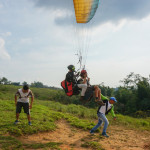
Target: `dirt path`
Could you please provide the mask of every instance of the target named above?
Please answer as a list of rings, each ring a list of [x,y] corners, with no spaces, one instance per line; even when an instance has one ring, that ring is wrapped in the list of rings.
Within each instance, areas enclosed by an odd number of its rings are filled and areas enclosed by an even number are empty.
[[[84,144],[85,142],[94,141],[100,143],[104,149],[109,150],[150,150],[150,132],[144,132],[131,130],[124,128],[126,127],[110,126],[108,130],[108,134],[111,136],[108,138],[104,138],[99,134],[101,133],[96,133],[94,136],[90,135],[88,131],[84,131],[73,127],[68,124],[65,120],[61,120],[56,123],[58,127],[55,131],[51,132],[44,133],[40,133],[33,135],[28,136],[24,136],[18,139],[23,143],[31,143],[40,143],[55,142],[59,142],[64,143],[60,146],[61,150],[92,150],[92,148],[87,148],[81,147],[81,144]]]
[[[21,142],[30,144],[33,143],[42,143],[53,142],[57,142],[64,143],[60,146],[61,150],[71,150],[73,148],[75,150],[85,150],[88,148],[82,148],[81,145],[82,142],[81,139],[89,135],[89,133],[85,131],[77,129],[71,126],[64,120],[61,120],[57,122],[57,124],[58,128],[55,131],[51,132],[44,133],[40,133],[28,136],[24,136],[18,139],[21,141]]]
[[[103,147],[107,150],[139,150],[150,150],[150,132],[143,131],[145,132],[139,131],[131,130],[124,128],[126,127],[118,126],[113,126],[109,128],[108,132],[110,136],[108,139],[104,139],[101,141],[104,141],[99,143],[103,143]]]

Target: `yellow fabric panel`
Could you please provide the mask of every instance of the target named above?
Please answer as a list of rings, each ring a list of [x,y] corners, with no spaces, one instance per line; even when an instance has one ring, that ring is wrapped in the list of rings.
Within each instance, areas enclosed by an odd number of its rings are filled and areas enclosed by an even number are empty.
[[[73,0],[74,4],[75,13],[76,17],[76,22],[79,23],[87,23],[88,21],[89,16],[91,11],[93,0]]]

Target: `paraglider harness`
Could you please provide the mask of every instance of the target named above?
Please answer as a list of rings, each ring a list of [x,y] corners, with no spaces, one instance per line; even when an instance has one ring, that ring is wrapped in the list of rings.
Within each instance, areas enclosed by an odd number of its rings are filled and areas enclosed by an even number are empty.
[[[108,110],[108,100],[103,100],[103,103],[106,103],[106,114],[105,112],[106,115],[110,112],[112,108]],[[100,106],[97,111],[97,115],[98,114],[100,109],[101,109],[102,106]]]
[[[68,74],[67,72],[66,79],[61,82],[61,85],[65,92],[67,96],[78,95],[79,95],[81,89],[77,86],[77,78],[73,76],[75,75],[73,73],[69,72]]]

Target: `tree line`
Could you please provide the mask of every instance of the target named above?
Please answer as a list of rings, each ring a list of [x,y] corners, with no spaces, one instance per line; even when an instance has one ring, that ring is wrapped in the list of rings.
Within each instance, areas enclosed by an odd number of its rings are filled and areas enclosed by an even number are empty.
[[[20,86],[28,84],[30,87],[44,88],[56,89],[60,89],[58,88],[53,86],[49,86],[45,85],[41,82],[37,81],[38,82],[34,81],[33,83],[29,84],[25,81],[23,83],[19,82],[13,82],[9,80],[5,77],[1,77],[3,78],[0,78],[0,84],[7,85],[11,85]]]
[[[109,96],[115,96],[118,100],[117,107],[117,111],[125,115],[133,115],[137,117],[140,116],[138,117],[143,116],[141,117],[149,116],[150,118],[150,76],[147,78],[135,73],[132,72],[124,78],[121,82],[124,85],[117,87],[119,88],[110,88],[109,86],[105,86],[100,84],[99,87],[100,87],[103,94]]]
[[[119,113],[126,115],[131,115],[137,117],[145,117],[149,116],[150,118],[150,76],[146,78],[132,72],[128,75],[122,80],[121,81],[122,85],[116,88],[108,87],[110,86],[105,86],[104,83],[99,84],[99,86],[103,95],[109,97],[113,96],[117,98],[118,102],[117,104],[116,102],[115,110]],[[81,103],[79,99],[79,96],[67,97],[63,91],[58,90],[58,92],[48,96],[51,97],[52,95],[53,99],[53,100],[58,101],[65,104],[71,104],[69,103],[80,104],[81,106]],[[23,85],[28,83],[26,82],[21,83],[19,82],[14,82],[8,81],[8,79],[4,77],[2,78],[0,78],[0,84],[12,85],[16,85],[18,86]],[[34,82],[30,84],[30,87],[42,88],[59,89],[59,88],[54,87],[50,87],[46,85],[45,85],[41,82]],[[93,108],[97,107],[97,105],[93,100],[88,103],[84,104],[86,107]]]

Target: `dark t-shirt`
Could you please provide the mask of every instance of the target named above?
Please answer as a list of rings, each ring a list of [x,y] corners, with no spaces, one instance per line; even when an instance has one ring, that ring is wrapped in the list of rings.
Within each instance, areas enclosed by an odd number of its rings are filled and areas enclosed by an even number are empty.
[[[74,84],[76,83],[76,75],[75,77],[74,72],[68,72],[66,75],[66,81],[71,82]]]

